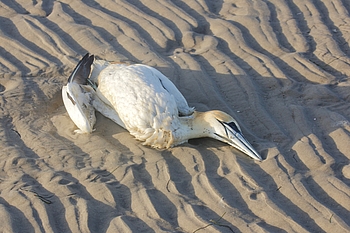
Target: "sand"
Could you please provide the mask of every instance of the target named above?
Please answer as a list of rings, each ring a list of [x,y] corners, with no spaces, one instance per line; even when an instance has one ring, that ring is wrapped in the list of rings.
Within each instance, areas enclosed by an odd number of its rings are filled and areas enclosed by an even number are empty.
[[[299,232],[350,232],[350,44],[350,2],[346,0],[203,0],[183,1],[155,0],[101,1],[45,1],[1,0],[0,5],[0,221],[1,232]],[[67,114],[61,98],[61,88],[79,60],[87,52],[105,60],[141,63],[156,67],[173,81],[192,106],[201,111],[220,109],[234,116],[240,124],[246,137],[265,159],[261,162],[254,161],[226,144],[210,139],[196,139],[177,147],[162,151],[143,146],[126,131],[98,113],[95,133],[87,135],[74,134],[76,127]]]

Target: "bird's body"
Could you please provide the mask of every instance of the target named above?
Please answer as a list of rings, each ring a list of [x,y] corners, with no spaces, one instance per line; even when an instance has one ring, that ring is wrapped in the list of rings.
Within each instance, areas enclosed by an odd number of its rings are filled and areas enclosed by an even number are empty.
[[[186,100],[173,84],[167,78],[154,68],[142,65],[111,64],[104,69],[100,73],[97,80],[98,87],[97,92],[99,99],[103,101],[118,113],[112,120],[122,126],[138,139],[145,142],[144,144],[157,148],[168,148],[173,145],[176,145],[185,141],[181,136],[181,118],[191,118],[194,110],[188,106]],[[94,107],[103,114],[106,108],[98,101],[93,102]]]
[[[232,117],[225,113],[217,110],[206,112],[198,112],[188,106],[186,99],[169,79],[156,69],[145,65],[136,64],[136,65],[115,64],[99,60],[95,60],[92,66],[93,68],[89,79],[91,83],[96,84],[95,90],[90,89],[91,97],[82,91],[89,100],[91,104],[95,109],[127,130],[136,138],[144,142],[144,144],[155,148],[163,149],[186,142],[189,138],[211,137],[227,143],[233,146],[247,154],[254,159],[261,160],[260,156],[244,138],[237,123]],[[74,117],[74,114],[70,114],[70,118]],[[89,59],[85,56],[83,60]]]

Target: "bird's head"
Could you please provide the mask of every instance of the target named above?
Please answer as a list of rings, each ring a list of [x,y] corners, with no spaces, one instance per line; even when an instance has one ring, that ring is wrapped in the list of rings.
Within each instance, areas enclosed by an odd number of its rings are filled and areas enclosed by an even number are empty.
[[[204,119],[210,126],[209,132],[209,136],[215,139],[219,140],[232,146],[241,151],[252,158],[261,161],[262,159],[258,153],[252,146],[244,137],[240,128],[237,122],[233,117],[222,111],[215,110],[211,111],[205,113]]]

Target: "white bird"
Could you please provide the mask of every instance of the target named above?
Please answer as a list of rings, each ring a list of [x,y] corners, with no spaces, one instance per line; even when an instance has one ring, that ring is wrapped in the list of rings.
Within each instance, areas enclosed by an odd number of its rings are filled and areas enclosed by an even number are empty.
[[[156,69],[142,64],[129,65],[112,63],[101,60],[95,60],[93,55],[86,54],[77,66],[68,80],[67,86],[62,89],[63,100],[70,117],[80,130],[79,133],[91,133],[96,120],[93,108],[130,132],[133,136],[144,144],[155,148],[164,149],[183,143],[192,138],[210,137],[229,144],[254,159],[261,161],[262,159],[259,154],[244,137],[238,124],[234,118],[224,112],[216,110],[205,112],[199,112],[189,107],[187,101],[176,87],[169,79]]]

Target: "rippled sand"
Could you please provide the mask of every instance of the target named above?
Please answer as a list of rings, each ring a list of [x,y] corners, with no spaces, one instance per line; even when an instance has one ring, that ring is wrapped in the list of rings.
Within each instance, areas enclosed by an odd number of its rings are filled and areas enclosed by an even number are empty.
[[[3,0],[0,4],[0,164],[0,215],[2,232],[268,232],[350,232],[350,125],[349,121],[350,111],[350,2],[346,0],[204,0],[182,1],[155,0],[101,1],[47,1]],[[169,77],[197,110],[220,109],[233,115],[240,123],[246,137],[264,158],[264,162],[256,162],[229,146],[211,139],[197,139],[169,150],[159,151],[143,146],[124,130],[103,116],[97,113],[96,131],[89,135],[78,135],[73,132],[76,128],[66,113],[61,97],[61,89],[77,62],[87,52],[107,60],[143,63],[157,68]]]

